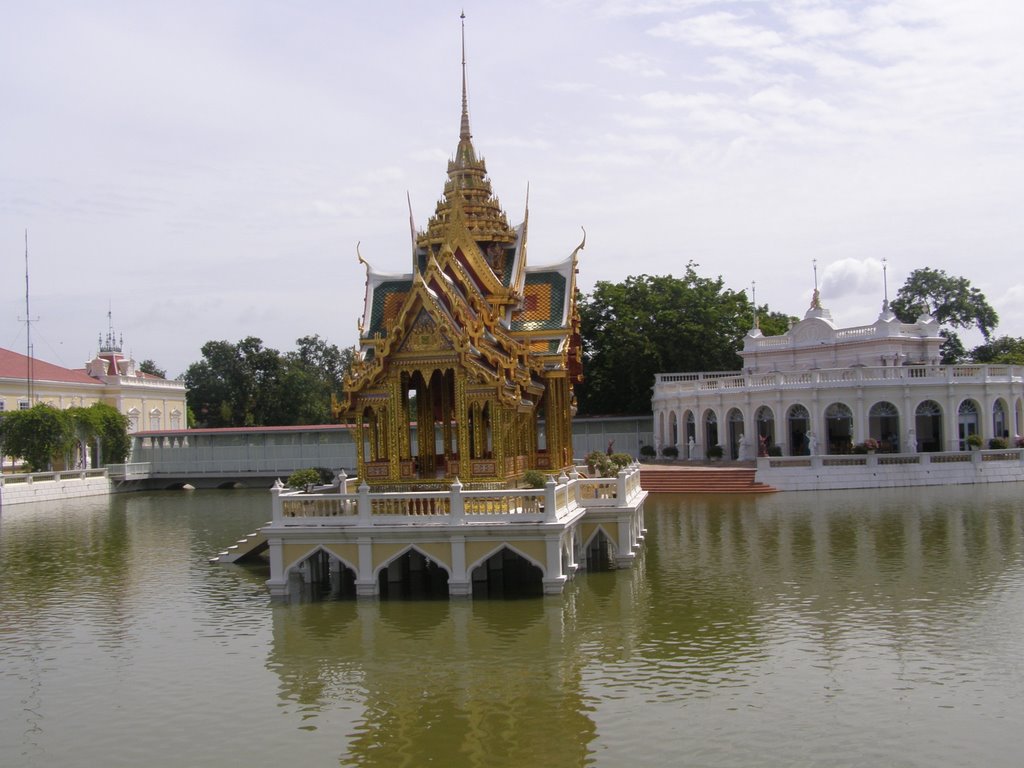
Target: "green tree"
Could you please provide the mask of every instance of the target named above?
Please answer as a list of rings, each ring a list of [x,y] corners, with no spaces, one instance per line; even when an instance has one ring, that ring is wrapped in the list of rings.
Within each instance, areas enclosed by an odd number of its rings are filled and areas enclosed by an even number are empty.
[[[183,378],[188,389],[188,404],[198,426],[212,427],[289,425],[327,423],[331,417],[331,396],[341,394],[344,376],[352,362],[353,350],[341,350],[316,335],[298,338],[296,350],[283,355],[276,350],[263,347],[261,339],[248,337],[235,344],[225,341],[210,341],[202,346],[203,359],[189,366]]]
[[[743,362],[738,354],[744,335],[752,327],[754,310],[745,293],[725,289],[721,278],[712,279],[699,276],[692,261],[681,279],[670,276],[630,276],[622,283],[598,282],[591,294],[582,297],[579,305],[583,343],[584,381],[578,389],[581,414],[649,413],[656,373],[710,370],[738,370]],[[785,332],[790,318],[759,306],[759,322],[764,333]]]
[[[188,403],[195,413],[199,426],[224,427],[271,425],[282,423],[277,418],[280,407],[278,399],[278,385],[283,363],[280,353],[276,350],[264,347],[261,339],[249,336],[235,344],[225,341],[208,341],[201,349],[204,359],[189,366],[183,377],[188,391]]]
[[[290,424],[319,424],[331,422],[331,410],[332,396],[339,399],[343,392],[343,380],[353,361],[354,353],[351,348],[343,350],[316,335],[300,337],[296,342],[298,349],[285,355],[285,370],[282,383],[282,387],[290,405]]]
[[[158,366],[152,359],[145,359],[139,365],[139,371],[162,378],[167,378],[166,371]]]
[[[973,362],[991,364],[1024,365],[1024,337],[1001,336],[976,347],[970,352],[970,357]]]
[[[74,432],[72,421],[67,413],[52,406],[40,403],[28,409],[5,413],[0,424],[0,440],[3,446],[3,453],[17,459],[21,458],[32,472],[45,471],[51,467],[55,458],[61,457],[67,453],[73,444]]]
[[[931,314],[942,327],[940,333],[945,339],[942,345],[942,362],[948,364],[956,363],[963,359],[966,353],[961,341],[953,329],[978,328],[987,343],[992,331],[998,323],[998,315],[980,290],[972,286],[966,278],[948,275],[944,270],[925,267],[912,272],[891,303],[891,309],[903,322],[912,323],[923,313]]]
[[[84,444],[88,444],[94,441],[98,442],[98,454],[96,458],[98,463],[109,464],[124,463],[130,452],[131,440],[128,434],[128,418],[106,403],[95,403],[87,408],[70,408],[67,412],[72,421],[73,430],[78,440]]]

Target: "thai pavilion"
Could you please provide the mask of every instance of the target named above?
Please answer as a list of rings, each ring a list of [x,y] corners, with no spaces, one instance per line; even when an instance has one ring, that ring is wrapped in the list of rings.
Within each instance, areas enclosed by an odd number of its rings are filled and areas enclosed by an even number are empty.
[[[875,441],[879,453],[911,454],[966,451],[968,435],[980,435],[986,444],[993,438],[1007,439],[1011,448],[1024,426],[1024,369],[1016,365],[941,365],[940,356],[941,338],[937,321],[925,313],[913,323],[902,323],[885,302],[875,323],[853,327],[838,327],[816,291],[804,318],[780,336],[764,336],[756,323],[746,336],[741,354],[744,369],[736,372],[664,373],[657,376],[653,400],[655,439],[678,448],[680,457],[703,459],[710,445],[721,446],[726,459],[753,459],[770,451],[785,456],[850,454],[858,444]]]
[[[512,227],[492,190],[483,158],[478,157],[471,140],[464,73],[460,133],[454,158],[449,161],[444,193],[425,229],[414,236],[411,272],[396,275],[378,272],[365,262],[367,275],[357,363],[346,385],[345,414],[354,427],[359,473],[374,488],[447,483],[458,477],[469,487],[502,484],[521,476],[527,468],[557,471],[572,464],[572,416],[575,409],[573,387],[582,377],[576,301],[577,256],[583,242],[563,262],[535,268],[527,264],[528,207],[521,224]]]
[[[357,453],[357,478],[339,477],[333,487],[291,493],[278,484],[273,490],[273,520],[259,532],[269,546],[271,574],[267,582],[272,597],[288,599],[309,590],[366,597],[421,594],[459,596],[494,594],[495,584],[525,583],[530,594],[559,594],[576,571],[598,566],[629,567],[643,538],[643,492],[637,464],[623,469],[613,478],[586,478],[575,470],[572,453],[573,388],[582,379],[576,300],[577,260],[583,241],[559,263],[533,267],[527,260],[528,204],[521,225],[512,226],[492,190],[484,162],[473,146],[469,123],[463,36],[461,120],[457,148],[448,165],[443,194],[423,231],[413,232],[411,271],[390,275],[374,269],[359,255],[366,269],[366,288],[357,355],[339,414],[352,424]],[[547,477],[545,488],[524,488],[527,470],[540,470]]]

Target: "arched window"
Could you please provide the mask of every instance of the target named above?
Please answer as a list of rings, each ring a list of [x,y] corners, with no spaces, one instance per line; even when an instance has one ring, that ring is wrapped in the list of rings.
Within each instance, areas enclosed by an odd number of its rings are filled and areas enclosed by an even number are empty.
[[[786,418],[789,443],[789,455],[808,455],[808,433],[810,429],[809,413],[803,405],[795,404],[788,409]]]
[[[829,405],[825,412],[826,438],[827,452],[831,454],[849,454],[852,449],[852,412],[846,404],[837,402]]]
[[[170,428],[174,430],[181,429],[181,412],[175,408],[170,414]]]
[[[161,410],[154,408],[149,413],[149,430],[160,430],[162,426],[161,421]]]
[[[141,414],[139,410],[133,407],[127,412],[128,424],[128,429],[129,433],[133,433],[139,431],[139,425]]]
[[[891,402],[881,401],[874,404],[869,411],[869,436],[878,441],[883,452],[900,452],[900,426],[898,409]]]
[[[917,449],[923,452],[937,452],[943,449],[942,409],[938,403],[932,400],[925,400],[918,405],[915,411],[915,434],[911,437],[917,445]]]

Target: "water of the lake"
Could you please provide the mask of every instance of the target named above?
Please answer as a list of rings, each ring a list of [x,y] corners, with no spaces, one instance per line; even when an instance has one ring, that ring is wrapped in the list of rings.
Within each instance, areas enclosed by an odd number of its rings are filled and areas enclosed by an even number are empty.
[[[651,496],[647,504],[647,541],[633,571],[583,574],[561,596],[515,601],[269,603],[259,568],[209,565],[207,558],[269,518],[269,496],[251,491],[172,492],[6,507],[0,518],[0,766],[19,766],[578,766],[1018,766],[1024,763],[1024,486],[1008,485],[739,497]]]

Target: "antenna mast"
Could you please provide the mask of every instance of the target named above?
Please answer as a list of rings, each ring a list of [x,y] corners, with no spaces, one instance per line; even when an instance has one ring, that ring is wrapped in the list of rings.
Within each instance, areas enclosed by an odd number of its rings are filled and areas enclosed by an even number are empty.
[[[34,372],[33,349],[31,339],[31,325],[29,279],[28,241],[27,228],[25,230],[25,294],[26,316],[26,355],[27,359],[26,368],[26,384],[28,405],[31,407],[34,393]]]

